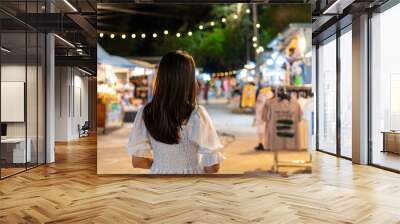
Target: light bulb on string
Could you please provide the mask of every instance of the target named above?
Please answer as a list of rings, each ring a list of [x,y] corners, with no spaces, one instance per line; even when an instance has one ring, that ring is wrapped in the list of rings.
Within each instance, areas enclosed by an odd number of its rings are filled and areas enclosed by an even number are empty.
[[[234,14],[233,17],[235,20],[238,19],[238,15],[236,14]]]
[[[256,25],[256,28],[260,28],[260,24],[258,22]]]
[[[157,38],[157,33],[153,33],[152,37],[153,35],[153,38]]]
[[[253,47],[256,48],[258,46],[257,43],[253,43]]]
[[[141,37],[143,40],[146,36],[146,34],[144,33],[143,34],[142,32]]]
[[[199,25],[199,29],[202,30],[203,30],[204,26],[203,25]]]
[[[163,34],[164,32],[164,35],[168,35],[169,31],[168,33],[168,30],[164,30]]]
[[[179,38],[181,35],[180,33],[177,33],[176,36],[177,37]]]
[[[255,36],[253,36],[252,39],[253,42],[256,42],[257,41],[257,37]]]
[[[134,39],[136,38],[136,34],[131,34],[131,38]]]
[[[193,33],[190,31],[188,32],[188,36],[192,36]]]
[[[115,34],[112,33],[110,36],[111,39],[114,39],[115,38]]]
[[[122,34],[121,37],[122,39],[126,39],[126,35],[124,34]]]
[[[104,36],[104,33],[100,33],[99,36],[101,38],[105,37]]]
[[[227,22],[226,21],[226,18],[222,18],[221,21],[223,23]]]
[[[251,10],[250,9],[246,9],[246,14],[250,14],[251,12]]]
[[[211,26],[214,26],[215,24],[214,20],[213,22],[212,20],[210,23]]]

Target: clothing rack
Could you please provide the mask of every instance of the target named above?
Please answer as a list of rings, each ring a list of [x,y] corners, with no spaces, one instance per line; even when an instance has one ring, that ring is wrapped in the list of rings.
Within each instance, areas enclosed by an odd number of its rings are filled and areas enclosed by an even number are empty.
[[[303,160],[290,161],[280,160],[279,155],[280,152],[294,152],[296,151],[301,152],[304,150],[273,150],[274,162],[272,169],[275,173],[280,173],[279,168],[282,167],[293,167],[304,168],[298,172],[302,173],[311,171],[312,161],[312,156],[313,155],[309,154],[307,159]],[[311,87],[307,86],[277,86],[273,89],[276,96],[282,99],[288,99],[290,102],[291,93],[297,93],[297,98],[300,98],[300,94],[303,98],[313,97],[314,95]]]
[[[273,150],[272,149],[274,158],[273,161],[272,171],[276,173],[280,173],[279,167],[288,167],[305,168],[296,172],[302,173],[311,171],[312,163],[312,156],[313,155],[309,154],[307,160],[299,160],[295,161],[291,160],[292,161],[280,160],[279,157],[279,152],[293,152],[296,150]],[[298,150],[298,152],[302,152],[304,150]]]
[[[306,86],[283,86],[283,87],[286,91],[290,93],[294,92],[297,93],[297,98],[299,98],[301,93],[302,94],[304,95],[301,95],[305,97],[306,98],[315,96],[312,90],[312,87]]]

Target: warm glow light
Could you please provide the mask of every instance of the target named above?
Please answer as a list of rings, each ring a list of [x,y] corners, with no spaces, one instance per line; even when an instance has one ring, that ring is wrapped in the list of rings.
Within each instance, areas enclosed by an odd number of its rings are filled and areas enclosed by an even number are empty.
[[[192,36],[193,33],[190,31],[188,32],[188,36]]]
[[[157,33],[153,33],[152,37],[153,35],[153,38],[157,38]]]
[[[136,38],[136,34],[132,34],[131,37],[132,39]]]
[[[215,25],[215,22],[211,21],[213,22],[210,22],[210,25],[213,26]]]
[[[251,10],[250,9],[246,9],[246,13],[249,14],[251,13]]]
[[[181,35],[180,33],[177,33],[176,36],[177,37],[179,38]]]
[[[126,39],[126,35],[124,34],[122,34],[121,37],[122,39]]]
[[[226,18],[222,18],[221,20],[223,24],[224,23],[226,22]]]
[[[255,48],[258,46],[255,42],[253,45],[254,49]]]
[[[253,42],[256,42],[257,41],[257,37],[255,36],[253,36],[252,39]]]
[[[147,36],[146,35],[145,33],[142,33],[141,36],[143,39]]]
[[[102,38],[104,37],[104,33],[100,33],[99,35],[101,39]]]
[[[256,28],[260,28],[260,24],[258,22],[256,25]]]
[[[116,38],[115,37],[115,34],[111,34],[110,37],[112,39]]]
[[[164,35],[168,35],[169,31],[168,33],[168,30],[164,30]]]
[[[248,62],[245,66],[244,64],[244,68],[250,70],[254,69],[256,66],[257,65],[253,62]]]
[[[236,14],[234,14],[233,17],[235,20],[238,19],[238,15]]]
[[[301,53],[304,53],[306,49],[307,43],[306,44],[306,39],[303,37],[302,36],[299,40],[298,44],[299,46],[299,50],[300,48]]]
[[[204,26],[203,25],[199,25],[199,29],[202,30],[203,30]]]
[[[264,48],[261,46],[260,46],[256,49],[256,53],[259,53],[257,54],[264,52]]]

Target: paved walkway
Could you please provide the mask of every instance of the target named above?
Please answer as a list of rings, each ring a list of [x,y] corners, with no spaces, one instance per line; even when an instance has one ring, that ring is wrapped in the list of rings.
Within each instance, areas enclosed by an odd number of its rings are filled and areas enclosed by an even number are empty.
[[[272,165],[273,157],[271,152],[258,152],[253,149],[257,144],[256,128],[252,126],[254,115],[242,114],[237,114],[231,113],[232,106],[228,106],[223,99],[218,100],[213,100],[210,104],[205,105],[214,123],[223,143],[226,147],[222,151],[227,158],[221,166],[220,173],[229,174],[256,173],[269,171]],[[98,174],[122,174],[147,173],[147,170],[139,169],[133,169],[131,166],[131,160],[124,147],[128,141],[128,137],[132,124],[124,124],[126,125],[122,128],[105,135],[98,135]]]

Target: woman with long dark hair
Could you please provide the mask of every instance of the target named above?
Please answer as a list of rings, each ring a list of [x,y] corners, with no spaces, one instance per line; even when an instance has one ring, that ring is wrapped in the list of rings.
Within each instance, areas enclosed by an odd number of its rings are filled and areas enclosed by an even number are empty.
[[[129,140],[128,147],[128,152],[132,157],[132,165],[136,168],[150,169],[150,173],[155,174],[189,174],[216,173],[219,169],[219,164],[225,159],[219,151],[222,145],[211,120],[205,109],[196,102],[197,85],[195,77],[195,63],[192,57],[187,53],[180,51],[167,53],[162,59],[159,66],[156,78],[153,97],[152,101],[138,111]]]

